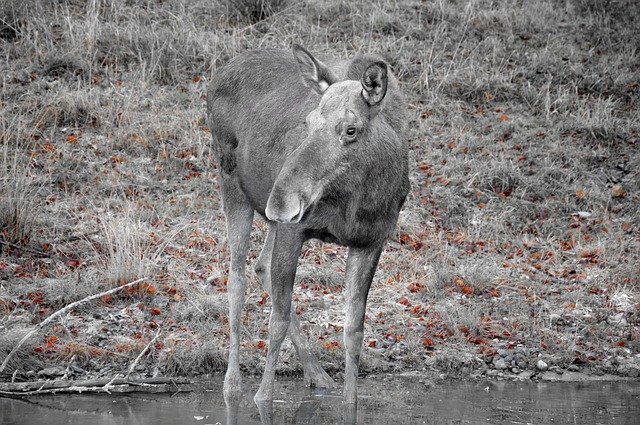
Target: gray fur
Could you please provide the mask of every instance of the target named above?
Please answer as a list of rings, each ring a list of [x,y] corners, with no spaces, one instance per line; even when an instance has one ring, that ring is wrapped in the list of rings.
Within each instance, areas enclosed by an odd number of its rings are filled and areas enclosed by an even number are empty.
[[[334,383],[322,369],[305,340],[291,306],[291,294],[301,247],[305,239],[316,238],[349,246],[346,277],[345,362],[344,400],[349,403],[356,403],[356,379],[363,334],[363,323],[367,295],[386,238],[392,233],[409,188],[407,157],[405,102],[394,77],[379,57],[358,56],[350,60],[326,65],[297,45],[292,52],[268,49],[247,52],[235,58],[220,70],[211,84],[208,95],[208,117],[213,139],[214,154],[220,167],[220,181],[231,255],[229,287],[231,338],[229,361],[224,388],[226,398],[240,393],[239,350],[239,323],[245,288],[244,265],[254,210],[266,218],[269,224],[269,235],[255,268],[264,286],[271,294],[273,305],[269,328],[269,348],[263,379],[255,400],[272,400],[276,364],[282,340],[288,332],[301,359],[307,382],[313,385],[330,386]]]

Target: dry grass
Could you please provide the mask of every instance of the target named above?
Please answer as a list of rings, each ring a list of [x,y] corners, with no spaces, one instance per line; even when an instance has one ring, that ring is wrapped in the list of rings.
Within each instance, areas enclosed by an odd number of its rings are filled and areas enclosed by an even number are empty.
[[[379,0],[372,2],[225,1],[109,2],[100,0],[56,2],[12,1],[0,5],[0,121],[2,149],[0,225],[4,239],[25,249],[4,249],[0,260],[3,348],[11,344],[9,336],[78,296],[98,291],[105,284],[150,275],[149,283],[138,292],[95,305],[93,327],[71,317],[59,328],[34,343],[15,366],[24,377],[38,365],[73,358],[89,375],[103,373],[105,362],[124,369],[161,327],[161,337],[141,364],[163,373],[201,373],[224,368],[226,339],[225,281],[228,253],[204,113],[206,85],[219,66],[248,48],[281,47],[299,42],[323,57],[350,57],[357,53],[377,53],[391,63],[409,102],[412,189],[397,232],[384,255],[371,293],[365,331],[364,370],[371,371],[431,366],[445,370],[478,367],[477,358],[490,361],[497,350],[513,351],[518,344],[562,367],[572,364],[621,373],[639,351],[640,187],[640,84],[637,22],[640,12],[632,0],[583,0],[526,2]],[[338,278],[344,269],[346,250],[311,242],[305,248],[296,298],[303,323],[325,367],[337,372],[342,360],[342,296]],[[251,273],[243,335],[246,370],[261,369],[269,304]],[[264,224],[257,223],[250,257],[254,261],[264,237]],[[283,371],[300,370],[290,345],[283,354]],[[306,272],[317,265],[325,271],[316,275]]]

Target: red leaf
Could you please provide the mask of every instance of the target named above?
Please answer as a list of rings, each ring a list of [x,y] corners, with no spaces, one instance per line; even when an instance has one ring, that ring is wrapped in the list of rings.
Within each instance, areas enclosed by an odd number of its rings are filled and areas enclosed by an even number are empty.
[[[398,303],[403,305],[406,306],[410,306],[411,304],[407,298],[405,297],[401,297],[398,301]]]
[[[407,288],[410,291],[408,292],[415,293],[420,292],[424,289],[424,285],[418,282],[415,282],[408,285]]]
[[[161,310],[159,308],[155,307],[150,310],[150,313],[153,315],[159,315],[161,314]]]

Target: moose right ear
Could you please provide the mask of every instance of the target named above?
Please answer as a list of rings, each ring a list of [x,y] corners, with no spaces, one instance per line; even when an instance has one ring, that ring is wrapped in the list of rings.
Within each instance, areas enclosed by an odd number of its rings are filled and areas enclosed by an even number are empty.
[[[321,94],[331,85],[338,80],[328,67],[318,60],[309,52],[301,46],[297,44],[293,46],[293,53],[298,63],[298,67],[306,85],[311,88],[319,94]]]

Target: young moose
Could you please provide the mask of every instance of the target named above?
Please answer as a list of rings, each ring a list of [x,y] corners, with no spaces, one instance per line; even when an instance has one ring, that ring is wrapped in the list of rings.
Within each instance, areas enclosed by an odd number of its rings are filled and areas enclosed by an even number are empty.
[[[327,387],[335,384],[320,366],[300,328],[291,300],[298,259],[304,240],[315,238],[349,247],[346,274],[346,314],[344,330],[345,362],[344,402],[356,403],[356,380],[363,337],[363,323],[368,292],[385,240],[393,231],[409,188],[407,146],[404,135],[406,121],[404,100],[395,79],[384,62],[372,56],[359,56],[349,61],[325,65],[300,46],[294,46],[293,52],[268,49],[247,52],[235,58],[220,70],[211,84],[208,95],[208,116],[213,138],[214,153],[220,169],[219,177],[231,256],[228,286],[230,330],[230,350],[224,388],[225,398],[239,395],[241,382],[239,366],[239,328],[245,290],[245,266],[254,211],[267,218],[268,234],[255,268],[273,303],[269,326],[269,346],[263,378],[255,398],[256,402],[272,400],[276,367],[281,344],[288,333],[300,358],[307,384]]]

